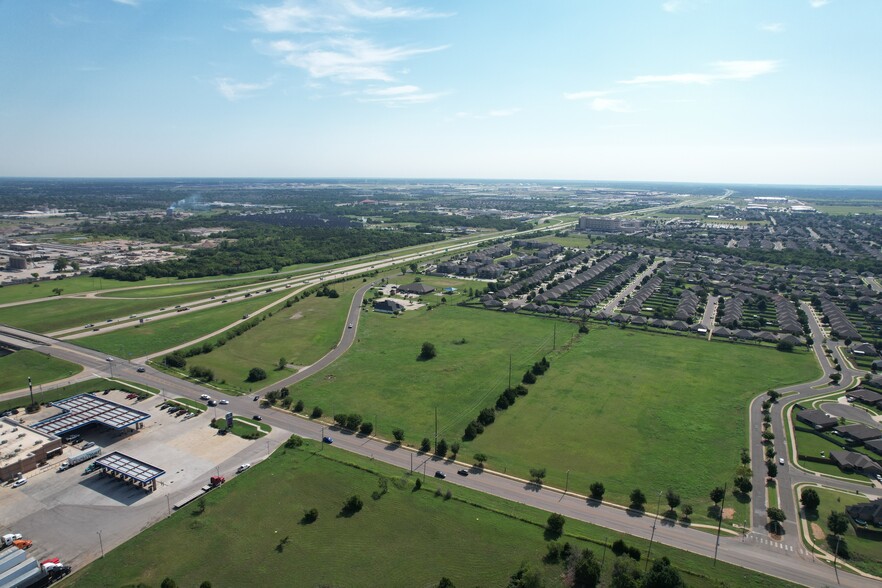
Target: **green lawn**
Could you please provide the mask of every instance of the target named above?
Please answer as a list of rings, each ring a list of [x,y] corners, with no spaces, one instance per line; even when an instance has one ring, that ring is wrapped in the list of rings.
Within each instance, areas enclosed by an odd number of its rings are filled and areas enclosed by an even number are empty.
[[[47,403],[84,393],[98,392],[109,389],[116,389],[141,394],[143,389],[158,395],[159,390],[145,385],[128,382],[121,380],[111,380],[96,378],[41,392],[35,391],[35,400],[41,403]],[[0,411],[16,408],[21,408],[29,404],[29,398],[26,396],[18,398],[0,401]]]
[[[107,318],[120,318],[147,311],[158,310],[162,307],[170,308],[177,304],[182,304],[203,298],[202,294],[192,294],[169,299],[148,300],[116,300],[97,298],[86,299],[74,298],[61,298],[42,303],[0,308],[0,322],[40,333],[45,333],[82,326],[91,322],[100,328]]]
[[[28,383],[28,377],[31,377],[33,386],[65,378],[70,377],[82,371],[82,367],[76,364],[34,351],[24,349],[0,358],[0,393],[16,390],[27,387]]]
[[[859,535],[852,525],[842,537],[842,541],[846,543],[851,555],[846,561],[864,571],[882,577],[882,530],[873,531],[861,529]],[[815,488],[821,500],[818,510],[818,516],[808,515],[808,520],[816,522],[827,532],[826,520],[832,510],[844,512],[846,506],[870,501],[866,496],[846,493],[824,488]],[[826,545],[824,541],[816,542],[830,553],[835,549],[835,543]]]
[[[554,325],[557,324],[557,341],[560,345],[576,333],[576,325],[534,317],[488,312],[446,305],[430,310],[422,309],[404,312],[400,317],[369,311],[362,313],[357,341],[348,353],[317,375],[293,387],[290,394],[294,400],[303,399],[308,407],[319,404],[327,415],[343,412],[358,412],[376,425],[379,434],[391,438],[392,428],[404,428],[409,443],[416,444],[424,437],[432,437],[434,430],[434,411],[437,407],[439,431],[451,441],[460,435],[467,423],[476,417],[481,408],[492,403],[507,384],[510,353],[514,382],[518,382],[525,369],[552,349]],[[418,361],[421,345],[427,341],[436,345],[438,356],[430,361]]]
[[[809,353],[787,354],[770,349],[606,327],[594,327],[568,353],[553,361],[550,370],[517,405],[510,409],[463,451],[468,455],[480,450],[490,456],[489,465],[526,478],[531,467],[548,468],[547,483],[563,488],[570,469],[569,488],[587,495],[590,482],[604,482],[609,500],[627,505],[630,491],[639,486],[648,496],[671,487],[681,494],[683,503],[694,506],[696,520],[706,522],[709,489],[732,481],[741,448],[746,446],[748,402],[764,390],[817,377],[816,361]],[[729,497],[725,506],[737,508],[736,521],[742,520],[749,507]],[[530,441],[513,445],[514,437]]]
[[[0,304],[43,298],[55,297],[52,291],[56,287],[63,290],[62,295],[87,292],[113,288],[132,286],[136,283],[95,278],[88,276],[80,276],[56,280],[36,282],[40,285],[35,288],[34,284],[23,284],[0,287]],[[140,286],[151,284],[162,283],[163,279],[153,278],[136,284]]]
[[[542,529],[548,513],[429,479],[421,491],[413,491],[414,478],[404,476],[402,471],[330,448],[315,454],[316,444],[309,441],[301,450],[282,450],[205,496],[205,511],[198,515],[198,505],[188,505],[63,581],[63,587],[116,587],[141,583],[155,587],[169,576],[180,586],[196,586],[208,579],[217,588],[245,586],[345,586],[353,588],[435,586],[443,575],[450,578],[456,586],[504,586],[523,561],[542,574],[548,587],[561,587],[561,565],[541,562],[547,548]],[[711,568],[710,560],[655,543],[653,557],[669,557],[690,588],[793,586],[722,562]],[[560,539],[593,551],[598,559],[604,558],[604,586],[610,582],[612,552],[604,553],[604,545],[619,538],[619,534],[573,520],[565,522],[565,535]],[[339,514],[344,501],[356,493],[364,502],[363,510],[349,517]],[[371,495],[378,490],[379,473],[388,477],[388,492],[375,499]],[[317,508],[319,518],[311,524],[300,523],[304,510]],[[623,537],[646,555],[647,541]],[[435,495],[436,488],[453,490],[451,501]]]
[[[825,456],[829,457],[831,451],[841,451],[847,449],[826,439],[820,435],[800,429],[805,425],[801,425],[795,428],[797,450],[799,455],[815,457],[820,458],[822,450]],[[805,469],[823,474],[845,478],[865,483],[869,482],[867,476],[856,473],[847,473],[834,464],[819,463],[801,459],[798,464]],[[863,448],[854,448],[848,450],[866,454],[872,457],[874,454]]]
[[[213,295],[226,293],[234,288],[250,285],[258,285],[264,281],[268,281],[266,276],[261,279],[225,280],[212,279],[208,281],[184,283],[173,283],[165,286],[151,287],[138,287],[116,292],[111,292],[101,295],[102,297],[127,298],[150,298],[169,297],[199,292]]]
[[[288,291],[284,290],[218,306],[204,310],[193,310],[166,319],[151,321],[129,328],[83,338],[75,340],[79,345],[128,359],[154,353],[192,340],[222,328],[266,305],[284,296]]]

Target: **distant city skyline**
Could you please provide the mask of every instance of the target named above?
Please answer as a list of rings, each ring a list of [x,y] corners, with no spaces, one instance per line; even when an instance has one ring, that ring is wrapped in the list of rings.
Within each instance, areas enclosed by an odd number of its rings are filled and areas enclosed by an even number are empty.
[[[86,0],[52,3],[12,0],[0,3],[0,176],[70,177],[427,178],[882,186],[882,80],[878,74],[877,23],[882,22],[882,2],[871,0],[792,0],[785,2],[702,0],[633,0],[618,2],[548,2],[529,10],[509,2],[374,0]]]

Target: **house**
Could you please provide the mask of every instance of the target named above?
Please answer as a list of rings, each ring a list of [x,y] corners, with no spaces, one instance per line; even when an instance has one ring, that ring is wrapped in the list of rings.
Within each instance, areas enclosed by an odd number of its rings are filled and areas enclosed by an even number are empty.
[[[402,304],[390,299],[383,299],[385,300],[375,301],[372,306],[374,311],[392,314],[398,312],[402,312],[406,309]]]
[[[830,451],[830,457],[838,466],[844,470],[856,471],[862,473],[870,475],[882,474],[882,466],[878,463],[867,456],[863,454],[850,451],[843,450],[839,451]]]
[[[855,401],[869,405],[875,405],[879,406],[882,401],[882,394],[862,388],[858,388],[853,390],[846,392],[846,396],[849,402]]]
[[[860,443],[882,438],[882,430],[876,429],[863,424],[854,424],[837,427],[833,430],[845,438]]]
[[[819,431],[822,431],[830,429],[838,424],[838,420],[831,416],[827,415],[824,411],[811,409],[813,410],[804,410],[796,413],[796,419]]]
[[[852,354],[856,356],[877,356],[879,355],[875,348],[872,344],[868,343],[859,343],[852,346],[851,349]]]
[[[878,454],[882,455],[882,439],[876,439],[878,440],[873,440],[865,442],[864,446],[874,452]]]
[[[882,499],[877,499],[869,502],[846,506],[846,513],[855,521],[860,521],[871,524],[876,527],[882,527]]]
[[[422,295],[430,293],[435,291],[435,288],[423,283],[419,282],[415,282],[411,284],[400,286],[397,291],[411,294]]]

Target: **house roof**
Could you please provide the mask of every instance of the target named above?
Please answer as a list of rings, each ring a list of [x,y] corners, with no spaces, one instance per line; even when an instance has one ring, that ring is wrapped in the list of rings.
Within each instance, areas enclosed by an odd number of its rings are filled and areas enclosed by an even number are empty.
[[[861,470],[877,472],[882,472],[882,467],[875,461],[863,454],[849,451],[830,451],[830,457],[842,467],[850,467],[857,470]]]
[[[882,499],[877,499],[870,502],[847,506],[846,511],[848,515],[855,519],[871,522],[875,525],[882,525]]]
[[[417,294],[424,294],[433,292],[435,288],[423,283],[417,282],[398,287],[398,290],[402,292]]]
[[[798,419],[815,427],[825,428],[835,426],[838,422],[836,418],[827,415],[823,410],[811,409],[809,410],[804,410],[796,414]]]
[[[858,424],[848,425],[836,427],[835,430],[841,434],[860,441],[864,441],[882,438],[882,430],[880,430],[860,423]]]
[[[851,397],[866,403],[873,404],[882,401],[882,394],[862,388],[859,388],[846,392],[846,397]]]
[[[872,440],[865,442],[864,446],[873,451],[882,455],[882,439],[875,439],[877,440]]]

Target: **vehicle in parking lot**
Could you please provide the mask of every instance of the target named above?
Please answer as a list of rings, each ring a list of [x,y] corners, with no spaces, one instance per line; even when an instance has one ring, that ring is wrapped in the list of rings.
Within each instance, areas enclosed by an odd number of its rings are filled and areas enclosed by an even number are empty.
[[[12,484],[12,488],[18,488],[26,484],[28,480],[26,479],[28,478],[21,478],[17,480]]]
[[[446,474],[440,471],[436,471],[434,475],[437,478],[441,479],[445,479],[446,478]]]
[[[88,474],[98,469],[98,465],[94,462],[91,462],[86,468],[83,473],[83,475]]]
[[[322,441],[327,444],[333,444],[333,438],[329,436],[326,436],[322,438]]]
[[[88,441],[82,445],[81,449],[85,450],[95,446],[95,443],[91,441]]]
[[[262,421],[262,417],[259,415],[254,415],[253,420],[258,421]]]
[[[462,476],[468,476],[469,474],[468,470],[464,469],[460,469],[457,473]]]
[[[237,473],[241,473],[250,468],[251,464],[250,463],[246,463],[239,466],[236,471]]]

